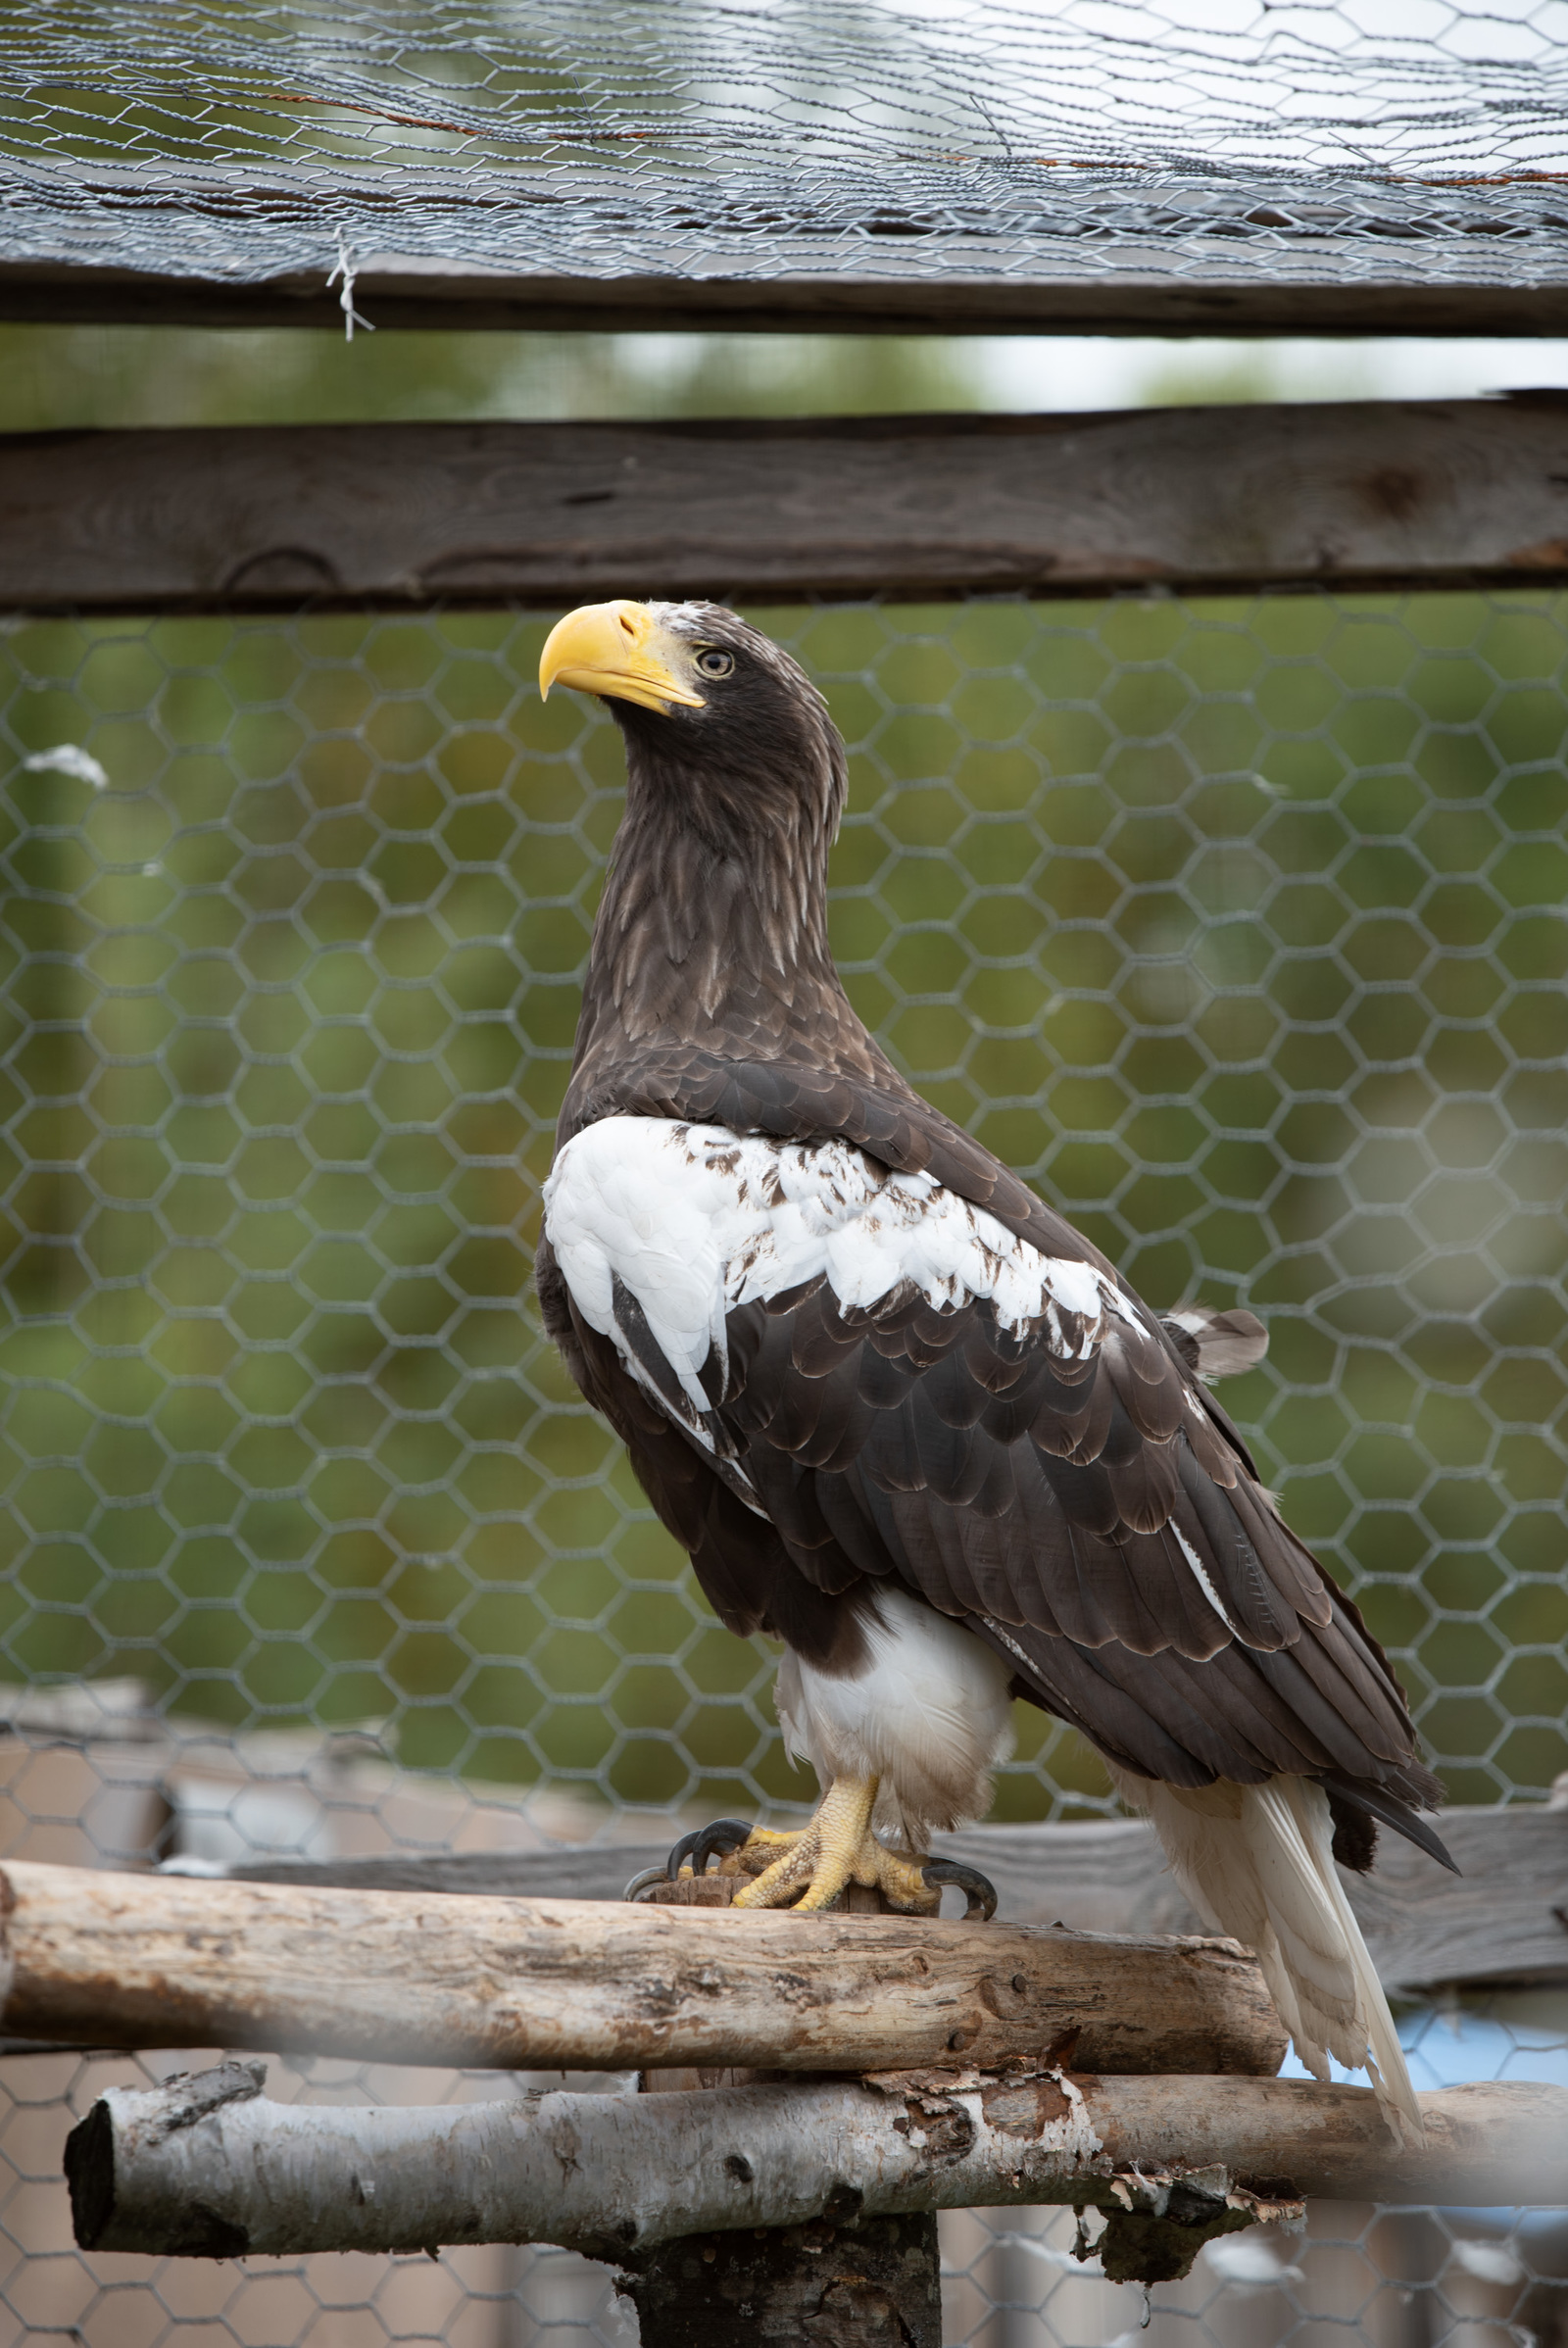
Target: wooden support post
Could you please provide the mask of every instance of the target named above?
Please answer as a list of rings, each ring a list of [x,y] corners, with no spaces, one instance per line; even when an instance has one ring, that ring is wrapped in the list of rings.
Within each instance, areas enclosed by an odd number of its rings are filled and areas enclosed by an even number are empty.
[[[732,2348],[743,2336],[811,2348],[942,2348],[942,2311],[936,2215],[926,2212],[853,2221],[829,2214],[805,2226],[697,2234],[622,2261],[627,2279],[619,2286],[637,2310],[642,2348]]]
[[[621,2256],[622,2290],[637,2309],[642,2348],[731,2348],[743,2321],[762,2337],[810,2344],[815,2348],[942,2348],[939,2226],[935,2210],[862,2218],[857,2190],[834,2188],[821,2215],[802,2226],[754,2227],[690,2235]],[[710,1872],[652,1886],[651,1905],[720,1908],[730,1906],[738,1879]],[[644,2093],[760,2084],[771,2075],[758,2070],[650,2070],[641,2075]],[[838,1913],[890,1915],[880,1889],[851,1884],[841,1898]]]

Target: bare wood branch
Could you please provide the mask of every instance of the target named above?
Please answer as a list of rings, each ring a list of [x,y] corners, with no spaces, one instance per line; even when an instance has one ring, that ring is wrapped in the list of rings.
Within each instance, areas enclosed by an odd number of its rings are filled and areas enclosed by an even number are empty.
[[[289,2254],[508,2240],[559,2242],[610,2257],[694,2232],[953,2207],[1085,2203],[1201,2226],[1245,2224],[1260,2212],[1247,2178],[1290,2179],[1293,2194],[1478,2205],[1568,2202],[1568,2089],[1489,2082],[1421,2097],[1427,2145],[1396,2153],[1370,2090],[1239,2079],[1096,2079],[1050,2073],[989,2081],[976,2072],[849,2082],[789,2083],[648,2097],[555,2094],[537,2099],[415,2109],[271,2104],[259,2093],[261,2066],[231,2066],[153,2091],[111,2089],[74,2134],[68,2158],[77,2237],[84,2247],[166,2255]]]
[[[0,443],[0,604],[31,609],[263,610],[514,600],[549,605],[622,593],[858,596],[1016,590],[1056,595],[1160,583],[1210,589],[1273,582],[1353,585],[1544,579],[1568,575],[1568,407],[1544,397],[1513,402],[1278,406],[1034,417],[981,416],[670,424],[384,424],[24,436]]]
[[[1228,1940],[1095,1938],[1012,1927],[929,1920],[350,1892],[10,1864],[1,1875],[10,1984],[0,2024],[16,2035],[129,2046],[216,2044],[462,2067],[733,2067],[864,2071],[942,2059],[1035,2056],[1076,2031],[1076,2059],[1099,2071],[1278,2071],[1286,2039],[1251,1957]]]
[[[1568,1978],[1568,1809],[1567,1804],[1452,1808],[1443,1813],[1438,1827],[1462,1872],[1457,1880],[1393,1834],[1384,1834],[1374,1874],[1344,1880],[1385,1986],[1409,1990],[1446,1982],[1540,1982]],[[1001,1916],[1007,1921],[1125,1934],[1188,1933],[1203,1929],[1170,1876],[1152,1829],[1141,1819],[981,1827],[938,1838],[938,1849],[981,1868],[999,1889]],[[235,1879],[456,1893],[471,1891],[616,1899],[632,1875],[664,1861],[664,1844],[519,1853],[466,1853],[313,1862],[262,1860],[234,1870]]]

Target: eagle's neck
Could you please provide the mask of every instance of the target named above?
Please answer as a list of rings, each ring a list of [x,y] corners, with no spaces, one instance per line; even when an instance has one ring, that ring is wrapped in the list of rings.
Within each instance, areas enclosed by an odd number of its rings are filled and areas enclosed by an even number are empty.
[[[743,1060],[808,1060],[821,1068],[884,1081],[892,1072],[850,1005],[831,955],[826,925],[827,858],[842,803],[842,758],[826,759],[815,787],[780,789],[774,776],[708,777],[710,787],[663,765],[645,741],[628,736],[628,797],[594,932],[575,1054],[576,1089],[612,1067],[674,1046]]]

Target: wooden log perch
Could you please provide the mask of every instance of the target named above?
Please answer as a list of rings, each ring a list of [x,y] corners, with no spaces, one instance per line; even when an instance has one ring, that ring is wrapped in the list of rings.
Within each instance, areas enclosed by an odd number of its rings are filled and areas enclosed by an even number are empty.
[[[963,2058],[988,2064],[1073,2043],[1075,2061],[1100,2073],[1276,2073],[1287,2042],[1252,1958],[1234,1942],[1208,1938],[1123,1938],[945,1920],[415,1895],[110,1873],[13,1862],[0,1873],[4,1940],[0,2028],[15,2036],[128,2047],[215,2045],[455,2067],[601,2069],[716,2067],[865,2072]]]
[[[1396,2152],[1370,2090],[1232,2077],[1109,2079],[1040,2070],[888,2075],[861,2082],[794,2082],[644,2097],[564,2093],[451,2107],[385,2108],[272,2104],[262,2095],[263,2066],[233,2063],[151,2091],[111,2089],[73,2133],[66,2156],[77,2240],[84,2248],[191,2256],[395,2250],[462,2243],[550,2241],[612,2259],[693,2233],[958,2207],[1091,2202],[1120,2216],[1103,2264],[1157,2280],[1208,2234],[1282,2214],[1302,2192],[1350,2199],[1479,2205],[1568,2203],[1568,2089],[1516,2082],[1474,2084],[1421,2097],[1427,2144]]]
[[[1449,1982],[1544,1982],[1568,1980],[1568,1783],[1559,1802],[1446,1809],[1438,1828],[1462,1873],[1454,1878],[1392,1834],[1383,1837],[1374,1874],[1342,1879],[1385,1986],[1405,1992]],[[1138,1935],[1195,1932],[1202,1929],[1170,1874],[1152,1830],[1144,1819],[1109,1819],[1070,1823],[988,1825],[936,1838],[935,1851],[975,1865],[995,1883],[1003,1919],[1023,1924],[1064,1923],[1073,1930]],[[506,1852],[395,1853],[320,1861],[258,1857],[230,1870],[237,1880],[420,1892],[617,1898],[629,1876],[663,1862],[666,1844]]]

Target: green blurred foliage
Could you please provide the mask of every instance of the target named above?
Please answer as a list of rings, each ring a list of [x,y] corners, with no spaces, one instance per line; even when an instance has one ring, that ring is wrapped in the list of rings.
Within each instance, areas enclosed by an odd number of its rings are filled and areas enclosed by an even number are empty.
[[[0,324],[0,431],[477,418],[691,417],[747,415],[872,414],[969,408],[983,403],[983,367],[975,346],[939,337],[376,331],[345,337],[318,329],[213,330],[105,325]]]
[[[528,1270],[589,927],[618,807],[619,738],[597,707],[532,690],[544,620],[463,615],[11,624],[0,669],[0,1003],[5,1162],[0,1473],[8,1497],[0,1656],[12,1676],[143,1672],[180,1708],[229,1722],[389,1719],[404,1760],[501,1781],[568,1780],[621,1800],[740,1808],[808,1794],[783,1757],[767,1695],[772,1660],[715,1628],[605,1431],[576,1402],[537,1328]],[[835,861],[834,936],[858,1006],[917,1083],[1069,1210],[1157,1302],[1247,1300],[1271,1324],[1269,1362],[1225,1391],[1288,1509],[1392,1643],[1459,1799],[1543,1788],[1568,1762],[1563,1579],[1565,817],[1562,598],[1451,596],[760,611],[822,682],[852,750],[852,807]],[[1024,1714],[999,1815],[1104,1801],[1098,1765],[1039,1715]],[[26,761],[66,742],[101,760],[108,787]]]

